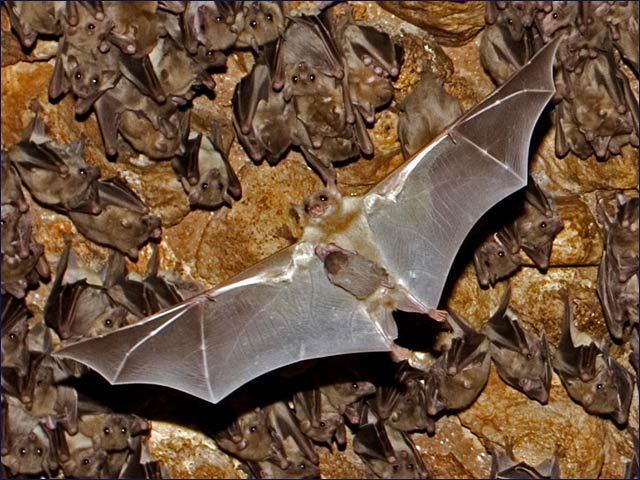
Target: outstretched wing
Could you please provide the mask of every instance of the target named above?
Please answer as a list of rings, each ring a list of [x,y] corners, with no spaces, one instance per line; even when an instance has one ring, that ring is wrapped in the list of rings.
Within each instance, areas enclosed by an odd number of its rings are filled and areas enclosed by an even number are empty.
[[[327,278],[321,261],[306,244],[299,243],[270,257],[228,282],[156,314],[141,322],[103,336],[82,341],[62,348],[55,355],[77,360],[99,372],[112,384],[145,383],[168,386],[191,394],[211,402],[217,402],[242,385],[267,372],[302,360],[351,353],[389,350],[396,331],[385,331],[369,317],[364,304],[345,291],[332,285]]]
[[[386,268],[426,305],[436,307],[452,263],[463,241],[475,223],[497,202],[526,185],[527,179],[530,140],[539,116],[555,92],[553,77],[553,62],[558,44],[557,40],[547,45],[506,83],[449,127],[445,132],[370,191],[365,198],[366,217]]]

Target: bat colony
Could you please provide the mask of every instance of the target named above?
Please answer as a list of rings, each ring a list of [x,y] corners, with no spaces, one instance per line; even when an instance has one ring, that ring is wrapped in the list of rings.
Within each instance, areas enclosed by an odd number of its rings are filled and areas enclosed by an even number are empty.
[[[144,438],[151,425],[141,417],[116,413],[104,405],[81,397],[68,382],[92,369],[114,384],[140,383],[166,386],[219,405],[226,411],[224,426],[210,429],[220,448],[244,461],[247,474],[259,478],[319,477],[317,444],[346,448],[348,428],[355,428],[352,445],[370,473],[380,478],[425,478],[431,474],[408,433],[435,430],[435,417],[471,406],[486,385],[492,361],[502,381],[540,404],[547,404],[554,369],[570,397],[590,414],[608,417],[621,426],[628,423],[635,378],[609,354],[607,341],[592,338],[575,326],[571,299],[566,296],[560,344],[553,350],[544,335],[529,331],[510,307],[510,284],[493,314],[478,331],[460,313],[437,310],[451,265],[471,229],[496,203],[520,190],[518,208],[505,212],[500,224],[487,230],[472,256],[478,282],[485,289],[509,277],[522,266],[521,250],[541,272],[548,268],[553,240],[564,225],[554,200],[528,174],[529,146],[537,121],[551,100],[555,104],[556,154],[605,159],[627,144],[638,145],[637,102],[616,63],[614,52],[637,73],[637,47],[632,49],[633,2],[515,2],[487,4],[487,26],[480,45],[480,60],[499,88],[466,113],[442,87],[442,80],[425,69],[413,92],[398,103],[398,136],[406,162],[360,197],[340,194],[334,163],[375,153],[368,130],[375,122],[375,112],[391,102],[402,62],[402,49],[386,34],[328,10],[317,16],[293,16],[278,2],[2,2],[21,47],[30,49],[39,37],[60,37],[48,94],[52,100],[71,94],[77,115],[96,114],[106,157],[117,159],[124,141],[150,159],[170,161],[193,210],[230,206],[242,196],[241,182],[228,159],[235,138],[252,160],[276,164],[291,148],[299,151],[326,186],[295,207],[304,230],[297,242],[210,290],[162,270],[156,244],[144,276],[127,272],[125,257],[136,260],[140,246],[161,239],[161,220],[120,176],[102,179],[100,170],[86,162],[84,137],[62,145],[49,136],[42,106],[32,100],[33,117],[18,143],[2,154],[2,283],[3,475],[50,475],[60,470],[69,477],[162,477],[163,466],[150,460]],[[638,267],[638,197],[621,194],[599,198],[596,211],[605,236],[597,290],[611,338],[632,344],[631,360],[637,371]],[[67,216],[81,235],[113,250],[100,273],[85,270],[67,238],[39,324],[35,325],[24,299],[28,290],[51,276],[42,245],[35,240],[24,186],[37,204]],[[300,361],[367,352],[390,352],[394,362],[379,365],[380,382],[349,368],[337,380],[313,365],[294,380],[290,404],[280,399],[256,408],[251,398],[256,378]],[[211,73],[224,67],[231,48],[251,49],[256,63],[234,88],[231,119],[216,121],[206,133],[192,129],[190,107],[195,95],[216,89]],[[399,334],[393,311],[416,313],[449,329],[448,344],[426,371],[408,365],[407,350],[393,342]],[[518,460],[508,440],[503,450],[492,446],[491,478],[558,478],[560,451],[535,467]],[[599,120],[588,114],[599,98]],[[54,350],[53,331],[62,346]]]

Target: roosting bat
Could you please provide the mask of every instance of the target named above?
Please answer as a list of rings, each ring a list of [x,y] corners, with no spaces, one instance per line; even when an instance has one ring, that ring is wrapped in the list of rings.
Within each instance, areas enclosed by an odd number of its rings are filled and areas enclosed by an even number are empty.
[[[265,373],[302,360],[350,353],[394,350],[398,330],[390,312],[395,308],[426,313],[437,306],[451,265],[458,250],[474,223],[496,202],[526,185],[529,143],[535,123],[554,92],[552,65],[558,41],[544,48],[507,83],[459,119],[421,151],[363,196],[342,198],[336,190],[317,193],[305,208],[306,225],[301,240],[231,279],[184,302],[110,334],[68,345],[59,350],[56,356],[72,358],[92,367],[113,383],[147,383],[169,386],[215,403],[244,384]],[[381,282],[378,289],[362,300],[328,280],[324,263],[314,251],[331,243],[373,261],[386,271],[389,281]],[[407,294],[393,296],[401,290]]]

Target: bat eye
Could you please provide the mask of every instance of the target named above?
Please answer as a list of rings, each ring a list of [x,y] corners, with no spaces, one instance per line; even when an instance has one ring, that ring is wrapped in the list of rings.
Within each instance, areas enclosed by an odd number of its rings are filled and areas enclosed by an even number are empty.
[[[37,455],[42,455],[43,451],[42,448],[37,448],[36,451]]]
[[[300,471],[304,471],[306,468],[306,466],[302,463],[298,465],[298,467]]]
[[[509,18],[508,21],[507,19],[509,25],[513,25],[513,20]]]
[[[319,423],[320,427],[324,428],[326,425],[327,424],[323,421],[322,421]]]
[[[11,340],[15,340],[16,338],[16,334],[14,333],[10,333],[9,335],[9,339]]]
[[[410,463],[410,464],[407,465],[407,469],[409,470],[413,470],[414,466],[414,465]]]
[[[87,26],[87,29],[91,31],[95,30],[96,27],[95,26],[93,23],[89,23]]]
[[[78,72],[75,74],[75,78],[78,80],[81,80],[82,78],[82,73]]]
[[[547,223],[543,221],[544,222],[541,222],[539,226],[540,226],[541,229],[545,229],[547,227]]]
[[[399,470],[399,466],[397,465],[393,465],[393,471],[396,472]]]
[[[257,22],[256,20],[252,20],[250,23],[250,27],[254,29],[257,27]]]
[[[127,432],[127,428],[126,427],[122,427],[121,429],[121,433],[124,434],[128,433]]]
[[[108,327],[111,327],[113,323],[111,319],[107,319],[104,321],[104,325]]]
[[[273,15],[270,13],[269,13],[264,17],[270,22],[274,21],[273,20]]]
[[[324,202],[328,201],[328,197],[325,195],[320,195],[319,198],[320,201]]]
[[[504,251],[501,250],[497,252],[497,256],[501,258],[504,257],[505,253],[504,255]]]
[[[108,427],[104,427],[103,431],[105,435],[109,435],[111,432],[110,433],[110,428]]]
[[[602,390],[604,388],[604,384],[600,383],[596,385],[596,387],[598,390]]]
[[[83,465],[89,465],[90,463],[89,459],[88,458],[84,458],[82,461]]]
[[[534,356],[530,353],[527,353],[526,356],[527,359],[532,359],[533,357]]]
[[[85,176],[87,174],[86,169],[82,168],[80,170],[79,168],[79,173],[81,176]]]
[[[209,188],[209,184],[205,182],[205,183],[202,184],[201,187],[202,190],[205,190]]]
[[[555,12],[552,14],[552,18],[556,19],[558,18],[558,14],[559,13]]]
[[[215,21],[219,23],[223,21],[223,18],[221,16],[217,16],[215,19]]]
[[[309,80],[313,82],[314,80],[315,82],[315,74],[310,74],[309,76]]]
[[[208,57],[212,57],[214,55],[215,51],[213,50],[208,50],[206,53],[206,54]]]
[[[293,83],[297,83],[298,79],[298,77],[299,76],[296,75],[292,76],[292,79]]]
[[[257,427],[254,425],[255,426],[251,426],[249,430],[251,434],[252,433],[255,433],[257,431]]]
[[[352,389],[356,390],[359,389],[359,385],[356,383],[354,383],[351,385]]]
[[[93,77],[91,80],[92,85],[97,85],[98,83],[98,77]]]
[[[26,448],[21,448],[19,452],[21,456],[22,456],[26,455],[27,451]]]

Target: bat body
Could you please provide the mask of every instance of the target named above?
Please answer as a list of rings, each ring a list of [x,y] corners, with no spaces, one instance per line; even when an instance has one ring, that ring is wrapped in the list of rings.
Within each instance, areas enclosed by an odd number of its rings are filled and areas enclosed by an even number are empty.
[[[450,126],[446,131],[365,195],[357,197],[342,197],[335,191],[317,195],[305,208],[305,228],[300,241],[216,287],[154,315],[137,324],[100,337],[65,346],[56,355],[75,359],[94,368],[113,383],[153,383],[177,388],[214,403],[261,374],[302,360],[351,353],[392,350],[398,330],[390,311],[403,306],[390,304],[384,295],[363,302],[328,279],[323,261],[314,253],[317,246],[333,244],[367,258],[386,270],[394,285],[402,289],[414,309],[427,314],[437,307],[452,261],[470,228],[493,204],[526,184],[529,141],[535,122],[554,92],[551,67],[557,45],[556,41],[539,52],[513,79]],[[502,143],[493,136],[490,144],[483,143],[487,132],[501,128],[510,142]]]
[[[8,294],[2,294],[2,362],[3,368],[13,367],[17,370],[19,375],[25,376],[27,372],[28,358],[28,353],[26,343],[26,339],[29,328],[28,324],[28,320],[32,313],[27,309],[23,299],[18,299]]]
[[[380,419],[374,411],[365,406],[359,428],[353,440],[353,448],[371,472],[378,478],[428,478],[428,472],[417,449],[407,434],[389,427],[384,421]]]
[[[243,20],[244,26],[240,31],[235,43],[236,47],[250,47],[257,51],[259,47],[277,39],[284,29],[286,20],[284,10],[280,2],[258,1],[242,1],[241,14]]]
[[[26,212],[30,208],[21,189],[19,177],[12,167],[10,162],[6,160],[5,153],[3,151],[1,163],[2,188],[1,193],[1,200],[3,209],[7,205],[11,205],[16,208],[21,212]]]
[[[372,403],[377,413],[388,425],[397,430],[408,432],[419,430],[426,430],[430,433],[435,432],[435,421],[427,415],[426,400],[426,392],[423,384],[424,372],[411,368],[407,362],[402,362],[395,375],[394,382],[390,385],[377,386],[376,398]]]
[[[482,391],[487,381],[491,364],[491,357],[489,352],[490,344],[489,339],[483,334],[476,332],[467,320],[452,311],[450,325],[454,328],[449,348],[440,356],[427,372],[425,381],[426,395],[426,411],[432,417],[444,410],[461,410],[472,404]]]
[[[530,479],[553,478],[560,478],[559,453],[555,452],[552,458],[545,460],[536,466],[531,466],[522,461],[518,462],[514,456],[511,443],[507,443],[505,451],[501,451],[494,447],[490,447],[492,458],[491,470],[488,478],[507,479]]]
[[[149,427],[148,422],[134,415],[127,415],[111,413],[101,413],[84,415],[80,418],[78,429],[80,433],[91,439],[94,447],[103,449],[106,451],[120,451],[129,448],[131,442],[131,438],[148,431]]]
[[[591,337],[577,330],[573,324],[572,311],[568,299],[565,299],[566,303],[561,339],[558,348],[554,354],[552,363],[570,397],[575,401],[583,406],[586,411],[592,414],[612,417],[618,425],[623,425],[627,422],[633,394],[633,380],[631,374],[618,362],[608,355],[607,350],[595,343]]]
[[[515,219],[515,226],[518,237],[518,243],[522,249],[534,262],[542,270],[546,270],[549,262],[553,240],[558,232],[563,228],[563,223],[561,218],[558,214],[553,203],[538,186],[532,178],[530,180],[525,193],[524,211]]]
[[[398,120],[398,136],[405,158],[409,158],[423,146],[434,138],[456,119],[461,115],[462,111],[457,99],[446,92],[442,86],[442,82],[430,71],[424,70],[420,80],[413,90],[398,106],[400,112]]]
[[[97,215],[92,215],[79,212],[70,212],[69,216],[80,233],[96,243],[110,246],[128,255],[132,258],[137,258],[138,247],[150,238],[158,238],[160,234],[160,218],[150,213],[149,209],[121,178],[113,178],[98,181],[99,201],[101,212]]]
[[[96,182],[100,175],[99,169],[86,163],[84,156],[84,138],[67,145],[59,145],[46,134],[44,122],[38,113],[39,107],[35,106],[36,115],[25,131],[22,140],[8,152],[9,159],[18,172],[22,181],[37,201],[48,207],[64,212],[71,210],[95,214],[100,211],[97,199]]]
[[[510,296],[510,288],[508,288],[498,309],[484,326],[483,331],[491,341],[491,357],[502,380],[509,385],[521,391],[531,398],[545,404],[548,400],[551,378],[550,352],[545,334],[540,338],[523,328],[517,316],[507,308]]]
[[[228,161],[227,156],[230,145],[222,145],[219,136],[214,133],[214,137],[209,137],[199,134],[194,138],[187,141],[187,154],[183,157],[176,157],[173,161],[174,169],[178,172],[183,186],[188,195],[190,206],[197,207],[214,209],[224,204],[231,206],[234,198],[238,199],[242,192],[240,182]]]
[[[87,278],[87,274],[69,263],[75,264],[75,260],[70,243],[67,243],[60,257],[56,271],[56,276],[44,310],[44,319],[47,326],[53,328],[62,340],[98,335],[128,324],[127,310],[117,304],[110,298],[108,290],[99,283],[90,283]]]
[[[507,225],[491,235],[475,250],[473,260],[479,284],[483,287],[494,286],[496,282],[509,276],[519,269],[521,262],[518,254],[520,247],[517,237],[517,233],[512,225]]]
[[[338,408],[334,406],[322,392],[319,387],[311,390],[306,390],[295,393],[293,399],[296,416],[300,422],[300,428],[303,433],[314,441],[331,447],[334,437],[339,448],[343,448],[346,444],[346,430],[343,417]]]
[[[638,315],[638,209],[638,197],[629,197],[619,194],[615,198],[614,213],[609,212],[604,198],[599,200],[597,208],[598,217],[603,226],[604,233],[605,247],[598,272],[598,282],[597,291],[609,331],[614,338],[621,339],[627,323],[637,323]]]

